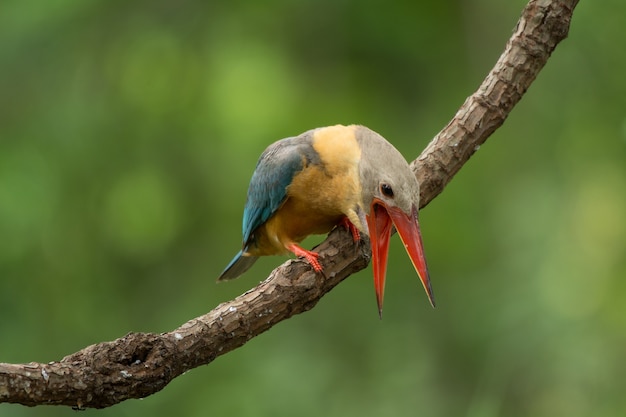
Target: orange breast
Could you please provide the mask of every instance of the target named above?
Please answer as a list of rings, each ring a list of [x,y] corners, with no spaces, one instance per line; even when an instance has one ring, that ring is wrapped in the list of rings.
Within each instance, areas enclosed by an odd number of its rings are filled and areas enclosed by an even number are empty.
[[[293,182],[288,188],[287,198],[285,202],[269,220],[255,231],[257,239],[257,248],[251,248],[250,253],[255,256],[282,254],[288,253],[285,247],[292,243],[298,243],[308,236],[314,234],[324,234],[329,232],[347,213],[350,208],[354,207],[357,191],[354,178],[329,178],[320,167],[313,166],[303,171],[295,177]]]
[[[360,189],[358,165],[360,153],[354,134],[354,127],[335,126],[318,130],[313,140],[313,146],[323,163],[319,165],[309,165],[296,175],[287,189],[287,197],[284,203],[269,220],[255,231],[256,247],[249,249],[250,254],[256,256],[285,254],[289,252],[285,247],[293,243],[298,243],[309,235],[328,233],[344,216],[348,216],[351,220],[356,221],[354,211],[355,207],[360,204]]]

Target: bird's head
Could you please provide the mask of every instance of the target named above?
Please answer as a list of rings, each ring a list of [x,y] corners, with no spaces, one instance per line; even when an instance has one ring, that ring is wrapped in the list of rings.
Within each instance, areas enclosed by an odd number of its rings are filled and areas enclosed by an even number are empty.
[[[371,243],[375,290],[380,315],[382,312],[389,242],[393,226],[397,230],[400,237],[433,307],[435,304],[426,263],[418,220],[419,200],[419,185],[415,176],[407,162],[397,149],[378,134],[363,126],[357,126],[355,133],[361,152],[359,171],[363,206],[364,218]]]

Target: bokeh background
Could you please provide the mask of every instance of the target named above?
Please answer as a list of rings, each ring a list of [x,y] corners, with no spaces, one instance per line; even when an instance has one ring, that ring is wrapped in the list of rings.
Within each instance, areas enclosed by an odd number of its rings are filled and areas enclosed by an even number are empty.
[[[313,1],[160,1],[4,0],[0,3],[0,362],[55,361],[90,344],[114,339],[132,331],[166,332],[253,287],[284,259],[264,259],[238,281],[216,286],[215,279],[240,246],[241,214],[249,179],[259,154],[272,141],[323,125],[361,123],[381,133],[412,161],[486,76],[511,33],[526,1],[471,0]],[[582,1],[575,11],[571,31],[511,116],[421,215],[422,231],[439,308],[432,310],[397,238],[393,240],[383,321],[378,320],[370,268],[349,278],[307,313],[284,322],[234,352],[176,379],[161,392],[142,400],[131,400],[104,411],[87,410],[83,416],[470,416],[614,416],[626,414],[626,54],[626,3],[620,0]],[[0,416],[73,416],[70,408],[0,405]]]

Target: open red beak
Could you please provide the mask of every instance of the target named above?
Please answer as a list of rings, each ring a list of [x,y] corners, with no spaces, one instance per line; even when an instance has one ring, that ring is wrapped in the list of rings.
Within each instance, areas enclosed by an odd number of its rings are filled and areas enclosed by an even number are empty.
[[[381,200],[374,199],[367,220],[372,250],[372,258],[374,274],[374,282],[379,312],[382,319],[382,313],[389,243],[393,224],[398,232],[408,254],[429,298],[430,303],[434,307],[435,303],[423,250],[422,240],[417,217],[417,208],[413,206],[412,213],[408,215],[398,208],[389,206]]]

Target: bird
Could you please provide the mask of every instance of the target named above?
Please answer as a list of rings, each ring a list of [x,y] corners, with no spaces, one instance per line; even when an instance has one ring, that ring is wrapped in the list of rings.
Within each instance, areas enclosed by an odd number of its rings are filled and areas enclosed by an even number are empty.
[[[389,243],[394,227],[398,233],[426,292],[430,305],[436,307],[425,257],[418,218],[420,192],[418,181],[402,154],[381,135],[362,125],[335,125],[309,130],[299,135],[279,140],[268,146],[260,156],[249,184],[242,222],[243,243],[241,249],[218,277],[218,281],[234,279],[246,272],[260,256],[293,254],[309,263],[315,272],[324,273],[318,253],[303,248],[298,244],[309,235],[327,233],[337,226],[344,226],[350,231],[356,244],[363,234],[370,239],[375,290],[379,315],[382,316]]]

